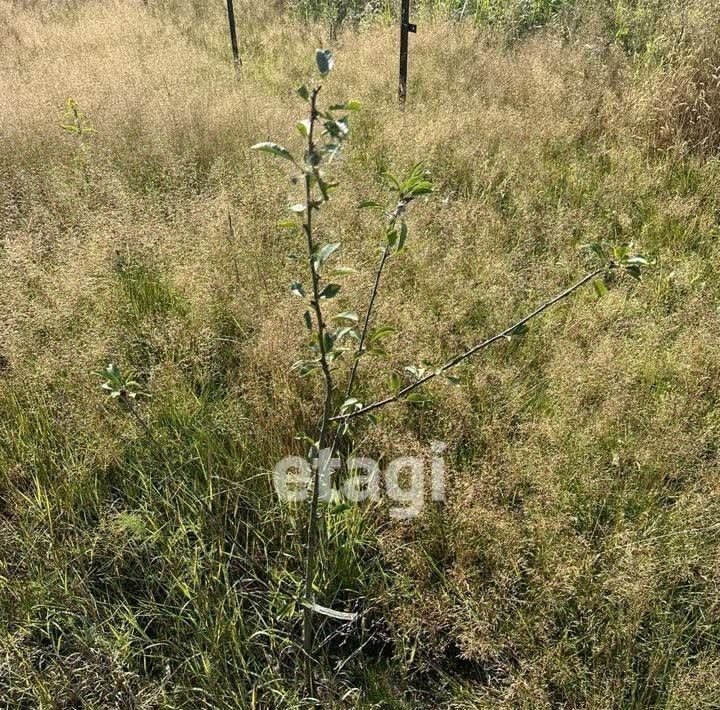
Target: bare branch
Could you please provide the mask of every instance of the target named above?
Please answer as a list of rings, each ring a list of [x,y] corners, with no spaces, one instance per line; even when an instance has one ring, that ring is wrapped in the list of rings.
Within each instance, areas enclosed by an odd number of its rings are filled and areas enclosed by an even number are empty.
[[[545,302],[528,315],[501,332],[485,340],[466,351],[454,357],[439,368],[431,372],[409,385],[399,390],[396,394],[363,407],[353,412],[335,416],[331,420],[345,421],[370,412],[399,400],[429,381],[451,369],[480,351],[488,347],[497,341],[508,336],[515,330],[541,314],[546,310],[569,296],[591,280],[614,266],[610,265],[599,268],[585,276],[580,280],[562,292]]]

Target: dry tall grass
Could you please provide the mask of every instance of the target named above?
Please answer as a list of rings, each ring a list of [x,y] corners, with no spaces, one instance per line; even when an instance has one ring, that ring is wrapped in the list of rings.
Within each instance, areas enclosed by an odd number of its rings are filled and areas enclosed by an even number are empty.
[[[643,52],[632,48],[633,27],[607,40],[607,9],[578,12],[511,45],[471,25],[432,21],[412,41],[410,102],[403,113],[395,105],[396,28],[377,23],[339,37],[331,93],[363,102],[347,155],[337,171],[342,187],[319,227],[344,244],[346,262],[360,265],[338,306],[363,303],[375,258],[378,224],[353,206],[380,193],[380,173],[425,159],[439,190],[412,214],[412,250],[389,271],[378,317],[402,333],[388,346],[388,367],[444,358],[508,323],[584,271],[579,245],[596,240],[635,241],[656,263],[645,285],[617,284],[599,301],[591,291],[544,317],[520,343],[500,347],[464,369],[462,387],[431,387],[432,406],[419,410],[395,405],[364,436],[368,456],[424,450],[432,438],[449,442],[449,504],[414,523],[388,523],[380,509],[357,509],[330,524],[324,600],[371,611],[360,638],[329,636],[321,663],[326,701],[332,707],[556,708],[718,707],[720,528],[718,379],[720,375],[718,22],[716,8],[699,0],[660,14]],[[302,313],[284,287],[295,277],[292,239],[276,226],[292,190],[281,169],[248,152],[249,145],[272,136],[293,145],[292,128],[299,115],[290,93],[308,72],[312,49],[327,42],[327,27],[294,21],[279,4],[238,3],[246,68],[236,81],[228,54],[222,3],[118,2],[9,3],[0,2],[0,91],[8,98],[0,119],[0,619],[0,698],[7,707],[299,707],[296,676],[301,513],[282,508],[272,496],[266,471],[293,448],[295,432],[313,421],[320,393],[287,370],[303,348]],[[93,373],[111,360],[137,371],[153,398],[144,410],[171,463],[103,401]],[[75,100],[96,131],[80,138],[62,129],[68,97]],[[388,372],[365,370],[364,391],[384,392]],[[237,225],[234,241],[227,232],[228,211]]]

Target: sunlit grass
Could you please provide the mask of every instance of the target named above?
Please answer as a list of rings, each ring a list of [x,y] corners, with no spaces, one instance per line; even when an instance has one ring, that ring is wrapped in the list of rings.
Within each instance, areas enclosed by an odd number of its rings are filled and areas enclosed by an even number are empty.
[[[434,438],[448,442],[448,504],[411,523],[390,522],[381,506],[359,507],[330,519],[324,537],[322,603],[364,613],[362,625],[348,629],[327,620],[319,634],[318,674],[326,706],[356,708],[714,707],[720,704],[719,663],[718,316],[718,51],[716,7],[699,1],[653,9],[650,2],[606,9],[532,4],[552,17],[536,32],[449,22],[439,9],[412,39],[410,97],[403,113],[395,106],[396,29],[384,16],[352,26],[337,39],[335,93],[363,102],[340,171],[342,185],[317,228],[344,248],[359,271],[344,287],[349,302],[363,302],[375,262],[378,224],[355,206],[381,194],[380,174],[424,160],[438,189],[412,216],[409,254],[388,270],[378,316],[404,335],[387,343],[390,363],[436,362],[509,323],[584,272],[583,243],[632,241],[655,263],[641,286],[618,282],[600,301],[591,290],[538,321],[521,343],[500,347],[463,369],[461,387],[429,387],[433,407],[417,411],[398,404],[360,435],[364,454],[380,458],[423,451]],[[280,3],[236,3],[246,68],[237,80],[231,64],[222,3],[137,3],[0,3],[0,88],[8,99],[0,126],[0,702],[8,707],[302,708],[299,646],[304,510],[277,501],[269,472],[277,460],[298,450],[294,434],[313,426],[321,392],[288,370],[305,348],[301,305],[287,294],[298,244],[277,224],[292,190],[278,167],[251,154],[249,145],[273,137],[298,149],[291,131],[303,108],[290,95],[310,70],[312,50],[328,41],[329,23],[305,24]],[[150,432],[103,394],[96,373],[112,361],[135,374],[147,397],[137,406]],[[96,131],[81,138],[62,128],[71,97]],[[366,392],[385,392],[389,372],[367,368],[360,384]]]

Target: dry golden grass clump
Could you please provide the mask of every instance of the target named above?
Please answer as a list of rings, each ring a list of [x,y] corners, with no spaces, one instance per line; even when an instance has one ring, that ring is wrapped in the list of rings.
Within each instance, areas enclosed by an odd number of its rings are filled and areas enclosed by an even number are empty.
[[[345,156],[334,169],[340,186],[317,227],[323,238],[343,242],[342,261],[357,267],[338,299],[338,310],[365,303],[382,225],[356,204],[382,195],[382,173],[425,161],[437,190],[410,214],[410,250],[388,268],[376,318],[397,328],[385,360],[361,371],[361,390],[369,397],[385,392],[390,372],[422,360],[441,361],[500,329],[586,272],[581,245],[592,241],[633,242],[654,264],[641,285],[615,281],[601,299],[590,288],[538,320],[523,339],[500,345],[462,368],[460,386],[432,385],[427,406],[394,405],[358,435],[364,454],[383,458],[426,451],[431,440],[447,441],[448,503],[411,522],[389,521],[383,506],[359,506],[327,523],[321,603],[366,612],[360,629],[322,628],[319,668],[324,703],[337,708],[718,708],[720,569],[719,409],[720,117],[718,18],[712,3],[697,1],[604,8],[571,2],[542,29],[507,35],[430,12],[412,45],[410,98],[403,112],[395,105],[396,26],[382,17],[340,34],[329,97],[361,100]],[[270,138],[299,148],[293,125],[302,116],[291,90],[309,74],[311,51],[327,42],[328,23],[302,23],[288,3],[238,3],[245,64],[238,78],[229,62],[223,3],[131,2],[0,3],[0,92],[9,99],[0,119],[0,700],[7,707],[302,708],[297,647],[304,511],[277,502],[268,472],[280,457],[297,452],[296,432],[312,427],[321,394],[315,383],[288,371],[305,346],[302,305],[287,294],[298,266],[286,257],[302,247],[278,224],[295,192],[282,167],[258,158],[248,146]],[[139,405],[153,436],[104,400],[95,373],[112,361],[133,372],[152,397]]]

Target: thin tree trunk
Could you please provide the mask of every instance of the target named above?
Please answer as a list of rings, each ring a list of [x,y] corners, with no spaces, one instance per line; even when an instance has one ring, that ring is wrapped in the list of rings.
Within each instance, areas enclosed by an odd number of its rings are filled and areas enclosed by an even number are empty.
[[[303,647],[305,658],[305,685],[309,695],[314,696],[313,660],[312,656],[314,639],[313,610],[310,606],[314,601],[313,588],[317,570],[319,484],[325,460],[319,456],[318,467],[313,467],[311,501],[308,526],[304,593],[303,628]],[[305,218],[304,229],[307,241],[308,257],[312,280],[313,308],[315,313],[321,366],[325,383],[324,405],[317,443],[318,453],[322,451],[325,446],[330,424],[333,389],[333,382],[327,358],[325,343],[326,328],[320,303],[320,278],[315,263],[315,250],[312,215],[313,211],[312,175],[306,171],[305,176]],[[307,142],[308,156],[312,156],[315,150],[314,133],[317,116],[317,95],[321,89],[315,88],[312,93],[310,103],[310,123]]]

